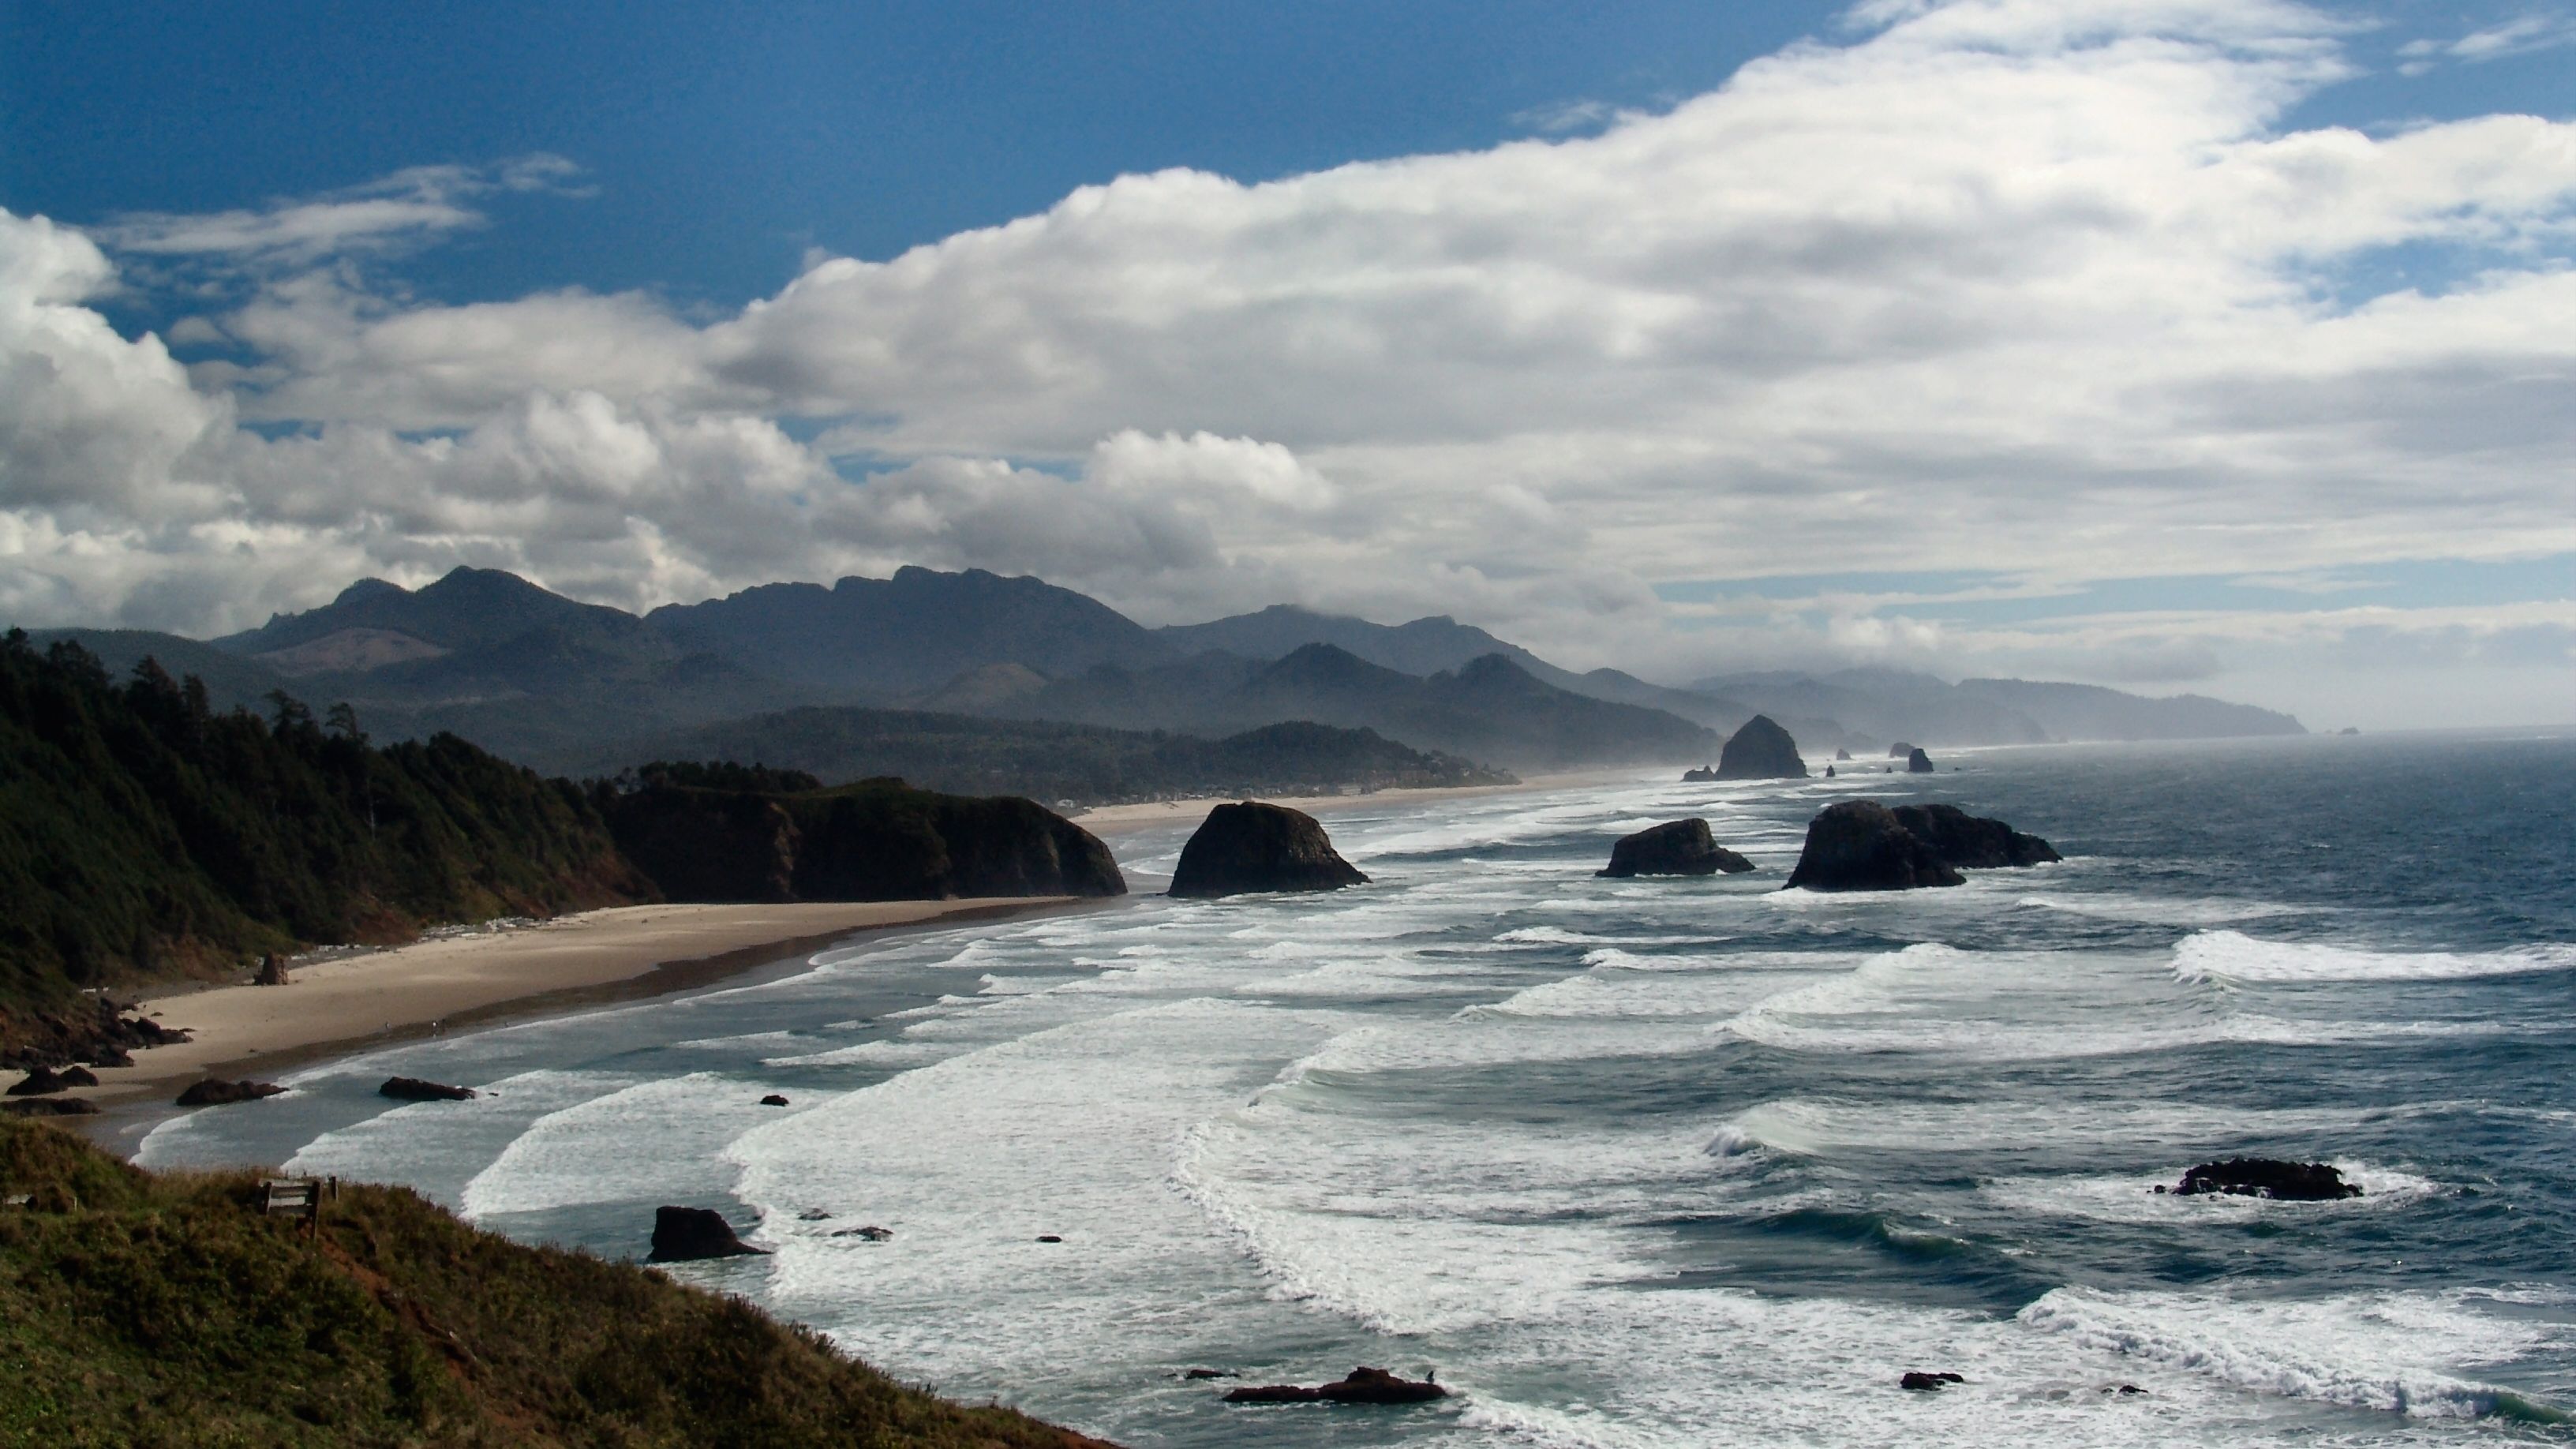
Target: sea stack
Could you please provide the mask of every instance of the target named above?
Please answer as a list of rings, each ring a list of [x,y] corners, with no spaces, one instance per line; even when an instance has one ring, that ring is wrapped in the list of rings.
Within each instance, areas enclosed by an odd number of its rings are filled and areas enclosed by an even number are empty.
[[[1595,874],[1602,877],[1629,878],[1641,875],[1676,875],[1701,876],[1752,871],[1753,864],[1740,855],[1717,845],[1705,819],[1695,817],[1659,825],[1621,838],[1614,845],[1609,865]]]
[[[1321,824],[1304,812],[1265,802],[1244,801],[1216,806],[1182,850],[1168,894],[1177,897],[1212,898],[1252,892],[1330,890],[1367,883],[1368,878],[1338,856]]]
[[[2016,831],[2000,820],[1970,816],[1958,807],[1944,804],[1898,806],[1891,812],[1906,829],[1931,847],[1949,866],[1965,869],[1980,869],[2025,867],[2062,860],[2062,856],[2043,838]]]
[[[1936,768],[1926,752],[1917,746],[1909,751],[1907,762],[1908,773],[1934,773]]]
[[[764,1254],[768,1251],[743,1243],[723,1215],[713,1210],[681,1206],[657,1207],[648,1262],[692,1261],[732,1256]]]
[[[1832,804],[1811,821],[1801,856],[1785,887],[1829,891],[1895,890],[1964,884],[1964,879],[1930,845],[1909,831],[1887,807],[1875,801],[1859,800]]]
[[[1723,746],[1717,773],[1720,779],[1806,778],[1808,771],[1789,732],[1765,715],[1754,715]]]

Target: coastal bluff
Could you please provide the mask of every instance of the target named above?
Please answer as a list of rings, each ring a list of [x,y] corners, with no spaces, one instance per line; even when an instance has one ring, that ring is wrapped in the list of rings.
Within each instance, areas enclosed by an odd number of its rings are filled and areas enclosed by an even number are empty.
[[[670,901],[763,903],[1041,896],[1111,897],[1127,889],[1108,847],[1089,832],[1034,802],[1016,797],[965,797],[916,789],[895,778],[878,778],[826,790],[806,778],[752,779],[753,771],[649,766],[643,787],[621,793],[603,788],[599,807],[620,850]]]

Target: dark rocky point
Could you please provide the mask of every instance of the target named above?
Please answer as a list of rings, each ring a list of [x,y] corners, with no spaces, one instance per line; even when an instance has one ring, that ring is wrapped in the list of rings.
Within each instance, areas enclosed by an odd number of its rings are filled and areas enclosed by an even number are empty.
[[[1682,777],[1683,783],[1695,783],[1716,781],[1719,777],[1715,767],[1701,766],[1686,770]]]
[[[2203,1163],[2188,1170],[2175,1192],[2180,1195],[2235,1195],[2286,1201],[2330,1201],[2363,1196],[2362,1187],[2344,1180],[2339,1170],[2327,1163],[2300,1163],[2271,1159],[2238,1157],[2224,1162]]]
[[[1824,772],[1826,778],[1836,778],[1836,766],[1829,764]]]
[[[1806,778],[1808,771],[1790,734],[1766,715],[1754,715],[1723,746],[1717,774],[1720,779]]]
[[[1936,768],[1926,752],[1919,747],[1911,750],[1907,758],[1907,769],[1909,773],[1935,773]]]
[[[1901,825],[1931,846],[1950,866],[1963,869],[2014,868],[2059,861],[2063,858],[2045,839],[2014,830],[2000,820],[1970,816],[1956,806],[1940,804],[1898,806],[1892,812]]]
[[[23,1079],[6,1090],[6,1095],[19,1097],[46,1095],[59,1092],[76,1085],[97,1085],[97,1077],[77,1066],[59,1071],[43,1066],[31,1068]]]
[[[402,1076],[388,1078],[378,1089],[380,1095],[391,1099],[407,1101],[454,1101],[475,1099],[479,1094],[473,1089]]]
[[[85,1099],[53,1097],[35,1097],[0,1104],[0,1111],[10,1115],[28,1117],[87,1115],[95,1114],[100,1110],[95,1103]]]
[[[1827,807],[1810,824],[1801,856],[1785,887],[1830,891],[1891,890],[1964,884],[1963,878],[1927,843],[1907,829],[1889,809],[1875,801],[1843,801]]]
[[[229,1081],[209,1078],[192,1085],[183,1091],[174,1104],[184,1107],[193,1107],[239,1103],[279,1094],[288,1089],[276,1084],[249,1080]]]
[[[677,1206],[657,1207],[648,1261],[656,1262],[692,1261],[743,1255],[765,1255],[766,1251],[742,1242],[722,1214],[708,1209]]]
[[[1334,850],[1325,831],[1310,815],[1274,804],[1246,801],[1216,806],[1183,848],[1168,892],[1175,897],[1213,898],[1252,892],[1285,891],[1323,891],[1367,883],[1368,878],[1343,860]]]
[[[1615,844],[1609,865],[1595,874],[1604,877],[1626,878],[1641,875],[1705,875],[1748,872],[1755,867],[1742,856],[1717,845],[1705,819],[1696,817],[1662,824],[1621,838]]]
[[[785,1095],[772,1093],[764,1096],[760,1099],[760,1105],[781,1107],[790,1105],[789,1099]]]
[[[1448,1391],[1431,1381],[1406,1380],[1383,1369],[1360,1366],[1343,1380],[1318,1386],[1278,1385],[1238,1388],[1225,1395],[1224,1402],[1261,1404],[1328,1401],[1341,1403],[1394,1404],[1419,1403],[1448,1397]]]
[[[1908,1371],[1900,1378],[1900,1388],[1912,1391],[1937,1392],[1948,1384],[1965,1383],[1964,1377],[1956,1372],[1945,1371],[1935,1372]]]

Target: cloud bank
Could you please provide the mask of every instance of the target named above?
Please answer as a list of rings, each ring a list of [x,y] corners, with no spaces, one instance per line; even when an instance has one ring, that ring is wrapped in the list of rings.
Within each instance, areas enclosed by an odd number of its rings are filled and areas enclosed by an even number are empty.
[[[1189,170],[1115,178],[1034,215],[879,261],[820,257],[776,295],[718,319],[680,315],[650,295],[569,291],[461,307],[411,301],[383,279],[382,253],[481,223],[479,195],[572,183],[569,162],[415,170],[355,192],[217,216],[128,218],[93,233],[0,213],[0,616],[216,631],[316,601],[363,572],[416,582],[463,561],[518,569],[560,590],[629,607],[912,562],[1039,573],[1159,622],[1290,600],[1389,618],[1450,611],[1569,658],[1678,673],[1800,651],[2146,681],[2218,677],[2291,636],[2505,638],[2564,665],[2576,611],[2564,594],[2515,613],[2125,615],[2003,627],[1925,621],[1879,591],[1670,604],[1656,586],[1786,575],[1998,569],[2036,590],[2080,580],[2336,569],[2401,558],[2506,559],[2576,552],[2568,489],[2576,462],[2576,125],[2507,114],[2378,134],[2280,128],[2291,106],[2348,75],[2343,22],[2311,7],[2251,0],[1968,0],[1860,6],[1847,34],[1751,63],[1719,91],[1590,133],[1346,167],[1252,186]],[[120,337],[98,307],[173,259],[230,272],[221,303],[160,337]],[[2389,255],[2439,258],[2440,287],[2374,282]]]

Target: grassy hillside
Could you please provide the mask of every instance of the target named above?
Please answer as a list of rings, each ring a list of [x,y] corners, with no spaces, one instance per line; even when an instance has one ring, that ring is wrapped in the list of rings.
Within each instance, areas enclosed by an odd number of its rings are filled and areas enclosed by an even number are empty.
[[[677,1285],[661,1273],[582,1254],[521,1246],[472,1229],[405,1189],[351,1185],[325,1204],[317,1236],[251,1211],[256,1180],[248,1173],[154,1176],[128,1168],[54,1127],[0,1117],[0,1194],[30,1196],[26,1207],[0,1207],[0,1446],[256,1446],[833,1445],[1075,1449],[1098,1443],[1003,1409],[962,1407],[900,1385],[739,1301]]]
[[[302,943],[405,939],[424,925],[651,898],[651,886],[619,857],[603,821],[579,790],[502,761],[451,735],[375,749],[346,716],[327,727],[289,699],[269,719],[212,709],[205,689],[146,665],[120,685],[84,649],[62,642],[40,653],[15,631],[0,641],[0,903],[0,1042],[6,1042],[29,1010],[67,999],[74,990],[153,976],[235,969],[256,953]]]

